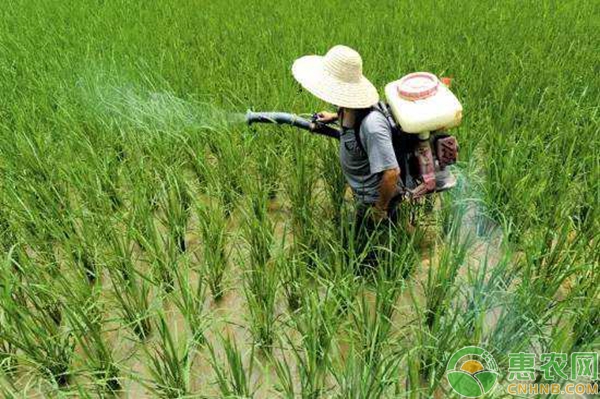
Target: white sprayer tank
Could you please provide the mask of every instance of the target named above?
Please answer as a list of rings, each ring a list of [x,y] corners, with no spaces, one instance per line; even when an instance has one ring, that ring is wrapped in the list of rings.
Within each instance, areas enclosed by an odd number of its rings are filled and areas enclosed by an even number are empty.
[[[454,95],[435,75],[425,72],[416,72],[405,76],[399,80],[389,83],[385,89],[386,98],[392,114],[403,130],[408,133],[422,134],[441,129],[449,129],[460,124],[462,117],[462,106]]]

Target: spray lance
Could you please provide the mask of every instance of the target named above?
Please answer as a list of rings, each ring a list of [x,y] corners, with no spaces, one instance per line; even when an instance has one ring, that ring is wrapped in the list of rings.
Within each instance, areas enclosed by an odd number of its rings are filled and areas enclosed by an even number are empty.
[[[294,114],[282,112],[256,112],[248,111],[246,114],[246,122],[250,125],[257,123],[269,123],[282,125],[283,124],[294,126],[313,133],[326,136],[331,138],[340,139],[340,129],[332,125],[323,123],[318,121],[318,115],[314,114],[310,119],[303,118]]]

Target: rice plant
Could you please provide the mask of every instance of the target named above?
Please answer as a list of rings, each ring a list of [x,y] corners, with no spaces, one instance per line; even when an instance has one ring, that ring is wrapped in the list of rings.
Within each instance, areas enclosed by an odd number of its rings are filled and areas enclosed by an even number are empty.
[[[182,266],[174,271],[177,289],[172,299],[186,321],[192,337],[191,341],[201,344],[205,342],[204,334],[210,324],[210,316],[204,308],[204,304],[206,293],[206,286],[201,276],[195,275],[192,271],[188,262],[185,262]],[[193,282],[193,277],[196,277],[197,281]]]
[[[151,315],[150,290],[151,285],[144,276],[139,274],[134,268],[129,276],[126,280],[117,272],[111,273],[111,281],[113,288],[115,297],[121,317],[127,327],[131,328],[136,337],[142,340],[146,339],[152,331]]]
[[[392,352],[379,361],[375,363],[368,359],[362,350],[351,346],[340,364],[333,368],[332,373],[339,388],[335,396],[341,398],[383,398],[395,396],[392,388],[396,382],[397,378],[400,373],[400,363],[401,357],[396,353]]]
[[[214,299],[217,300],[221,299],[225,292],[224,291],[223,281],[227,267],[229,256],[227,246],[227,226],[226,211],[220,200],[220,195],[209,192],[210,197],[206,204],[197,204],[196,209],[200,233],[203,245],[202,258],[207,281]]]
[[[92,295],[85,301],[79,304],[76,299],[70,303],[66,310],[67,318],[72,328],[75,332],[75,338],[85,354],[86,365],[93,380],[100,388],[101,395],[105,390],[113,393],[121,389],[119,368],[117,360],[110,345],[103,336],[101,314],[101,310],[96,308],[100,305],[96,303],[98,299]]]
[[[225,357],[224,361],[220,359],[213,345],[208,346],[211,358],[211,365],[216,375],[216,378],[220,393],[222,398],[252,398],[256,389],[252,385],[252,378],[254,367],[254,346],[248,356],[247,364],[245,367],[243,354],[239,349],[234,339],[227,337],[220,337],[220,345],[223,349]]]
[[[118,307],[118,311],[125,325],[129,327],[136,337],[142,340],[146,339],[151,331],[150,317],[151,313],[151,279],[135,260],[131,239],[127,237],[123,238],[113,234],[110,239],[113,256],[108,259],[109,263],[107,267],[114,294],[114,299]]]
[[[0,333],[0,339],[21,352],[20,359],[31,367],[36,370],[53,384],[64,386],[69,383],[70,368],[75,343],[73,334],[64,326],[61,308],[65,305],[52,294],[52,287],[48,285],[46,280],[35,283],[30,282],[26,285],[21,285],[6,268],[6,262],[2,271],[2,294],[1,309],[7,323]]]
[[[164,219],[163,224],[169,229],[171,241],[170,245],[174,245],[181,253],[185,252],[187,247],[185,235],[188,223],[191,205],[191,199],[188,187],[186,185],[185,181],[178,177],[177,171],[168,171],[166,175],[166,182],[162,189],[161,202],[161,208],[164,213]]]
[[[278,278],[276,266],[272,259],[274,235],[273,224],[268,218],[267,207],[267,201],[268,191],[255,192],[250,204],[250,212],[246,217],[244,235],[247,242],[249,252],[246,269],[244,275],[244,290],[248,305],[251,328],[256,344],[266,351],[270,350],[274,340],[274,328],[276,315],[275,310],[275,304],[278,285]],[[260,191],[262,186],[257,186]]]
[[[337,227],[341,221],[343,206],[345,201],[346,183],[338,158],[338,148],[337,143],[327,143],[328,145],[322,153],[322,158],[321,173],[324,179],[326,192],[329,199],[329,203],[333,225]]]
[[[193,361],[193,342],[186,342],[182,344],[176,341],[174,336],[169,327],[164,313],[159,313],[156,319],[156,323],[155,327],[157,334],[157,341],[153,343],[147,348],[145,348],[148,358],[148,369],[153,379],[150,384],[152,390],[158,397],[165,398],[180,398],[190,394],[190,372]]]
[[[294,143],[291,151],[292,157],[291,161],[293,165],[290,178],[286,179],[287,185],[286,190],[291,202],[292,224],[295,245],[300,249],[312,248],[316,238],[311,234],[315,200],[314,197],[314,189],[316,185],[316,175],[313,164],[312,166],[304,155],[304,149],[307,148],[306,143],[309,139],[302,135],[294,136]]]
[[[327,393],[330,388],[327,381],[328,371],[330,367],[334,338],[342,320],[341,304],[340,297],[334,294],[332,286],[317,286],[312,289],[305,291],[302,308],[290,316],[290,326],[299,333],[299,341],[295,341],[291,334],[285,333],[285,339],[281,344],[288,348],[288,356],[292,357],[298,365],[295,371],[290,368],[290,364],[284,360],[275,358],[275,367],[281,386],[282,391],[287,393],[288,397],[297,391],[302,398],[317,398]],[[300,380],[298,389],[293,384],[294,378]]]

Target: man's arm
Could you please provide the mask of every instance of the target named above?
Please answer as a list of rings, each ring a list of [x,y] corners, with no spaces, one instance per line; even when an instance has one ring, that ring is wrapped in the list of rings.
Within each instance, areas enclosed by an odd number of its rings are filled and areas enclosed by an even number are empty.
[[[382,172],[382,177],[381,184],[379,190],[379,199],[376,205],[378,211],[387,213],[390,201],[397,194],[398,188],[397,186],[400,175],[400,167],[389,169]]]

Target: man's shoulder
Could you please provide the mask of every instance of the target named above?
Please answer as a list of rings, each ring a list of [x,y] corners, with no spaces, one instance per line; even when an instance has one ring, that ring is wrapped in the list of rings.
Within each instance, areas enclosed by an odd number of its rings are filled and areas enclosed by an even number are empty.
[[[387,134],[391,133],[391,128],[386,118],[383,113],[375,109],[373,109],[366,115],[361,124],[361,134]]]

